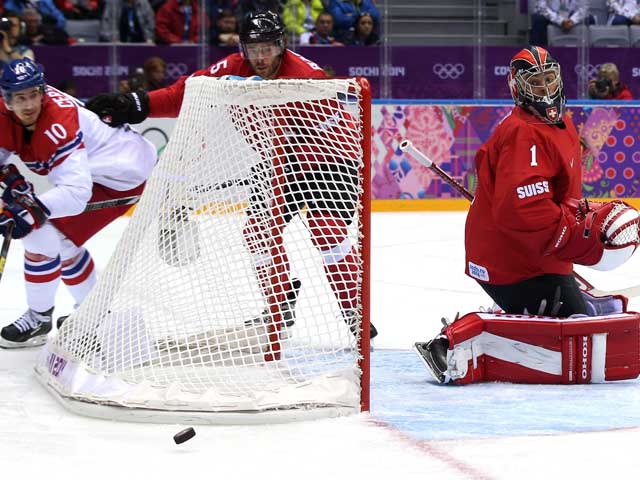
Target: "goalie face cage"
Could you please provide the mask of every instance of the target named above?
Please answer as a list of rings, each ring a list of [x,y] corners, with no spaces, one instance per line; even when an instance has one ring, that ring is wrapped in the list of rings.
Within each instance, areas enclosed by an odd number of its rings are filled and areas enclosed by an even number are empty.
[[[370,93],[365,79],[246,81],[196,77],[188,80],[183,106],[169,144],[147,184],[146,190],[108,265],[95,288],[42,351],[35,369],[40,379],[68,408],[87,415],[136,421],[211,423],[259,423],[341,415],[368,409],[369,333],[369,243]]]

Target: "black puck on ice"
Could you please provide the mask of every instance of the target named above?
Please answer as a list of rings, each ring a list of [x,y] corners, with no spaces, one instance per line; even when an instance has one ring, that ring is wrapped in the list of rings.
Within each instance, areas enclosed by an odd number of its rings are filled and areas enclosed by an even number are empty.
[[[194,437],[196,433],[195,432],[194,428],[190,427],[189,427],[175,434],[173,438],[176,444],[181,444],[189,440]]]

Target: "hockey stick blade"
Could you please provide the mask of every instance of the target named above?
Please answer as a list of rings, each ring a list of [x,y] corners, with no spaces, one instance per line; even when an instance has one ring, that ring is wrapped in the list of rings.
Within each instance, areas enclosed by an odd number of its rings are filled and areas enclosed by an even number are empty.
[[[87,204],[85,208],[84,212],[88,212],[102,209],[136,204],[140,200],[141,196],[131,196],[108,200],[92,202]]]

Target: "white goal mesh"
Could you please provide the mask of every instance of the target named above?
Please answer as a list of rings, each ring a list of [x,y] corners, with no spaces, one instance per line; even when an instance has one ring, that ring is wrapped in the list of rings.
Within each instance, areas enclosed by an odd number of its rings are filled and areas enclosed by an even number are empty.
[[[364,79],[244,81],[196,77],[188,80],[183,106],[168,148],[162,155],[118,247],[94,290],[45,348],[36,369],[43,382],[71,408],[93,415],[117,417],[115,410],[151,421],[158,420],[153,412],[197,412],[197,421],[213,421],[230,413],[279,414],[310,412],[311,416],[344,414],[367,408],[369,334],[367,269],[368,241],[368,87]]]

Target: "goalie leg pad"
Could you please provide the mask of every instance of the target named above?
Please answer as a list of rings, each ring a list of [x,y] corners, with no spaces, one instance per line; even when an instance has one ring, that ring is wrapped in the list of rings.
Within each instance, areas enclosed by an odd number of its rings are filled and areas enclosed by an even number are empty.
[[[519,316],[500,314],[470,313],[445,328],[444,332],[449,342],[445,380],[461,384],[489,381],[506,381],[516,383],[556,384],[595,383],[636,378],[640,373],[640,313],[626,313],[595,317],[583,317],[563,319],[547,317]]]

